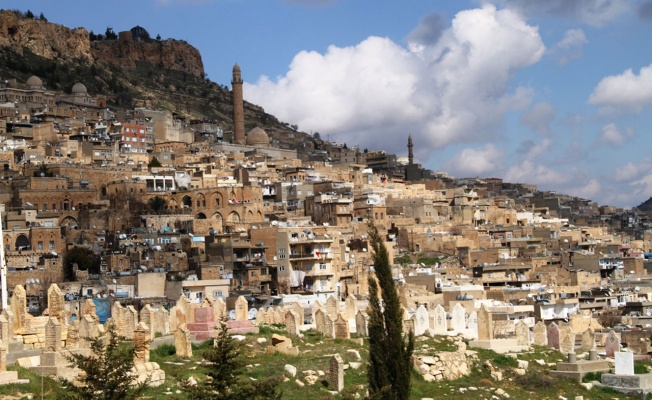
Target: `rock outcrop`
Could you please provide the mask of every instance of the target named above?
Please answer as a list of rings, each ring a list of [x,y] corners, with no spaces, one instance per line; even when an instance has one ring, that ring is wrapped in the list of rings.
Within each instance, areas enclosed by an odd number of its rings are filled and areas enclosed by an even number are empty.
[[[84,28],[71,29],[64,26],[37,19],[24,18],[13,11],[0,11],[0,47],[6,47],[22,55],[26,49],[39,56],[49,60],[59,60],[63,61],[80,60],[90,63],[98,61],[117,65],[123,68],[135,68],[138,62],[142,62],[166,69],[184,72],[197,77],[204,77],[204,69],[200,52],[185,41],[171,39],[163,40],[133,41],[129,31],[120,34],[120,39],[110,40],[90,41],[89,32]]]

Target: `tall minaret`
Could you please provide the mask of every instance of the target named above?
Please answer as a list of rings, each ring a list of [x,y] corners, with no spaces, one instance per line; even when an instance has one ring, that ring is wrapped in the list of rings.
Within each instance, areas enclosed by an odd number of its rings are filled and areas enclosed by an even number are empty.
[[[408,153],[409,165],[413,165],[414,160],[413,153],[413,144],[412,140],[411,135],[409,135],[408,140]]]
[[[243,90],[243,82],[241,76],[241,70],[238,64],[236,63],[233,68],[232,88],[233,104],[234,141],[234,144],[244,145],[245,143],[244,111]]]

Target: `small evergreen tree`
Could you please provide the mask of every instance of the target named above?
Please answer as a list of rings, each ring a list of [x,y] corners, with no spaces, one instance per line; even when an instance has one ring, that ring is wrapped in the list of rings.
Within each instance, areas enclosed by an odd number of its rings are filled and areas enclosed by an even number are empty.
[[[220,321],[217,335],[215,339],[214,347],[205,351],[203,357],[212,364],[207,375],[211,378],[194,386],[188,387],[188,399],[193,400],[215,399],[220,400],[238,400],[242,399],[259,400],[281,400],[281,392],[277,389],[278,381],[273,379],[268,379],[264,381],[251,381],[242,376],[244,363],[241,357],[242,347],[228,332],[226,321],[226,315]]]
[[[134,349],[121,348],[118,338],[116,325],[112,322],[108,324],[108,341],[105,347],[102,338],[90,338],[92,355],[72,354],[66,356],[68,361],[85,373],[79,379],[82,385],[76,386],[64,380],[61,382],[65,390],[60,398],[67,400],[135,400],[141,396],[147,385],[147,381],[134,385],[132,373]]]
[[[148,164],[148,166],[151,170],[152,167],[157,168],[162,166],[162,165],[155,155],[150,161]]]
[[[378,285],[373,278],[369,277],[370,305],[371,309],[368,328],[370,348],[368,370],[369,391],[371,399],[406,400],[410,398],[412,361],[411,357],[414,346],[414,333],[403,334],[403,313],[392,275],[387,249],[376,227],[370,221],[369,226],[370,243],[373,249],[373,261]],[[382,293],[382,310],[379,298],[379,286]]]
[[[44,15],[42,11],[39,16],[39,20],[46,22],[48,21],[46,17]]]
[[[28,9],[25,14],[25,18],[32,19],[34,18],[34,14]]]

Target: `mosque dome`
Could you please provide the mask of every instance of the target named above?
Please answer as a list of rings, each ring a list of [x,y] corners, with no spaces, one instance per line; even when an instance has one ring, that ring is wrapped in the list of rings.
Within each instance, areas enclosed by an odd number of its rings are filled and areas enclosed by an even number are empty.
[[[248,132],[246,140],[246,145],[258,147],[268,147],[270,142],[269,143],[269,138],[267,134],[263,129],[259,127],[254,128]]]
[[[236,63],[233,68],[233,72],[241,72],[241,70],[240,66]]]
[[[85,85],[81,83],[76,83],[72,88],[72,94],[80,95],[84,95],[87,94],[87,89]]]
[[[31,77],[27,79],[26,84],[29,88],[42,88],[43,86],[42,80],[36,76],[31,76]]]

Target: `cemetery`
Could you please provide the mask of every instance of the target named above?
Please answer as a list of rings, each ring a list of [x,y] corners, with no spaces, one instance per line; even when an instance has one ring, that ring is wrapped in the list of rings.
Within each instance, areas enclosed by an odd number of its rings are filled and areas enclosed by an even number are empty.
[[[333,396],[365,397],[367,384],[366,375],[368,322],[368,303],[351,295],[340,301],[331,296],[324,303],[317,301],[307,308],[296,302],[258,309],[249,309],[247,301],[240,296],[230,311],[221,299],[191,303],[182,295],[169,310],[150,303],[138,310],[132,305],[111,304],[109,318],[101,324],[95,303],[89,298],[79,308],[80,315],[74,319],[56,284],[48,290],[49,306],[44,316],[33,316],[26,312],[24,290],[19,285],[13,290],[9,307],[0,314],[0,397],[13,393],[38,393],[43,378],[45,390],[56,393],[56,379],[76,380],[79,372],[66,357],[71,354],[89,354],[89,341],[107,336],[107,324],[112,323],[124,345],[133,348],[133,383],[148,381],[147,393],[154,398],[173,395],[184,399],[187,384],[204,380],[208,367],[201,354],[212,346],[222,318],[226,318],[226,330],[241,344],[247,363],[245,374],[251,379],[279,378],[284,398],[306,399]],[[414,332],[415,338],[413,392],[418,399],[452,395],[456,398],[542,398],[559,393],[574,393],[585,398],[609,398],[613,390],[637,396],[652,392],[652,362],[647,354],[639,351],[647,348],[645,335],[608,329],[575,331],[570,323],[510,319],[503,308],[484,302],[471,311],[468,304],[455,303],[447,309],[440,304],[422,304],[414,308],[404,308],[404,330]],[[637,338],[637,346],[624,347],[622,337]]]

